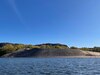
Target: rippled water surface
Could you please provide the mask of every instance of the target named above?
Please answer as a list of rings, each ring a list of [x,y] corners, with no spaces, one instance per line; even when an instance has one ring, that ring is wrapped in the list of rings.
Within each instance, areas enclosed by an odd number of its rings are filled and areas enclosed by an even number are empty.
[[[0,75],[100,75],[100,59],[98,58],[1,58],[0,61]]]

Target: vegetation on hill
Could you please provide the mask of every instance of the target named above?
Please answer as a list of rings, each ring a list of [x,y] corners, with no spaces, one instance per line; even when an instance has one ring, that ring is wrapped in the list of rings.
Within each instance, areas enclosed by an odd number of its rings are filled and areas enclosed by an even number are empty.
[[[70,49],[78,49],[78,47],[72,46],[71,45]]]
[[[100,52],[100,47],[96,47],[90,48],[82,47],[84,48],[80,48],[81,50],[88,51],[99,52]]]
[[[69,48],[67,45],[59,44],[54,44],[48,43],[44,44],[34,45],[28,44],[30,45],[20,44],[6,43],[0,43],[0,56],[10,53],[17,51],[30,49],[28,50],[33,49],[49,50],[47,51],[51,50],[56,50],[57,51],[59,48],[59,50],[63,50],[74,49],[72,50],[76,49],[75,50],[77,49],[87,51],[100,52],[100,47],[88,48],[84,47],[80,48],[73,46]],[[57,52],[56,52],[56,53],[57,53]]]
[[[59,44],[55,44],[47,43],[45,44],[35,45],[42,49],[56,49],[54,48],[59,49],[65,49],[69,47],[67,45]]]
[[[67,45],[59,44],[53,44],[49,43],[36,45],[30,45],[20,44],[6,43],[0,43],[0,56],[5,55],[3,54],[11,53],[15,51],[17,51],[23,49],[37,49],[35,48],[44,49],[65,49],[69,47]]]

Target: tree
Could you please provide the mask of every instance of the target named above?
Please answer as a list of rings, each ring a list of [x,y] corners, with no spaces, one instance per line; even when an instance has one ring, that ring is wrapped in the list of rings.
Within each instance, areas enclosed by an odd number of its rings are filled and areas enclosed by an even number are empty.
[[[33,48],[33,45],[30,44],[30,45],[25,46],[28,48]]]
[[[91,48],[83,47],[79,49],[87,51],[91,50],[89,49]]]
[[[21,44],[17,44],[19,45],[14,45],[15,49],[17,50],[25,48],[25,46]]]
[[[73,46],[69,48],[73,49],[79,49],[77,47]]]
[[[8,44],[2,47],[3,52],[4,51],[9,52],[15,51],[15,47],[13,45],[9,44]]]
[[[29,49],[36,48],[41,48],[39,46],[27,45],[26,48],[31,48]]]

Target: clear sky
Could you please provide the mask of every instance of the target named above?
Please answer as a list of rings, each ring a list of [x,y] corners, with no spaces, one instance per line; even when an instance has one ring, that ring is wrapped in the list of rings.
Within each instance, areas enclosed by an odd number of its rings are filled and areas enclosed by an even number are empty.
[[[82,47],[86,46],[87,47],[100,46],[100,0],[0,0],[0,42],[5,42],[20,43],[31,44],[48,43],[59,43],[66,44],[69,46],[75,46]]]

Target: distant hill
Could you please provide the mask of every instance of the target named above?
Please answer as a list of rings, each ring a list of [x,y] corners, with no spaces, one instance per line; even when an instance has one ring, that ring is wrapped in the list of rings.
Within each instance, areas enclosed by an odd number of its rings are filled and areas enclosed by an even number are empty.
[[[0,56],[3,57],[49,57],[64,56],[100,56],[100,53],[88,51],[86,50],[81,50],[81,48],[73,47],[70,48],[66,45],[57,43],[55,44],[50,43],[35,45],[30,45],[20,44],[6,43],[0,43]]]
[[[50,43],[46,43],[44,44],[40,44],[35,46],[41,46],[45,45],[52,46],[66,46],[64,47],[68,48],[68,46],[63,44],[57,43],[54,44]]]
[[[13,44],[11,43],[0,43],[0,47],[2,47],[8,44]]]
[[[15,52],[21,50],[23,50],[30,49],[28,50],[33,49],[65,49],[70,48],[66,45],[62,44],[57,44],[59,43],[55,44],[49,43],[44,44],[34,45],[29,44],[29,45],[24,44],[20,44],[14,43],[16,44],[12,43],[0,43],[0,56],[10,53]]]
[[[46,43],[44,44],[34,45],[37,46],[43,49],[56,49],[54,48],[59,49],[63,49],[70,48],[66,45],[57,43],[55,44],[50,43]]]

